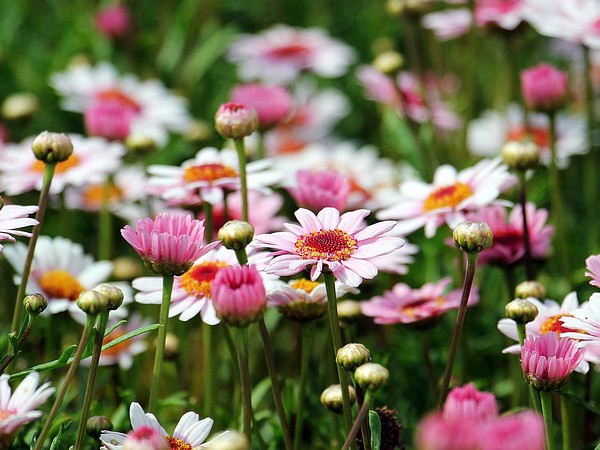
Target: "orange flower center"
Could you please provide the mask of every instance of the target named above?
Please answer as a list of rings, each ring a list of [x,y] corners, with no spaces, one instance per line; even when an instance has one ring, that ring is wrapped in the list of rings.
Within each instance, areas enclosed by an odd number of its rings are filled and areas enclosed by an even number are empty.
[[[169,443],[169,449],[172,450],[191,450],[192,446],[189,444],[177,438],[173,437],[167,436],[167,440]]]
[[[516,126],[508,130],[506,138],[507,141],[520,141],[529,138],[533,140],[533,142],[541,148],[546,148],[549,146],[550,140],[549,130],[544,127],[533,127],[528,131],[525,127],[521,126]]]
[[[299,237],[295,244],[297,253],[304,259],[310,259],[334,261],[348,260],[357,246],[357,241],[345,231],[338,229],[333,230],[326,230],[314,231],[309,234]]]
[[[222,178],[234,178],[238,176],[237,171],[230,167],[220,164],[205,164],[203,165],[197,165],[189,167],[184,171],[183,177],[184,181],[188,183],[202,181],[211,183]]]
[[[318,286],[322,283],[316,282],[314,282],[303,278],[301,279],[297,279],[290,283],[290,287],[291,287],[296,290],[301,290],[309,294]]]
[[[62,174],[75,167],[79,165],[80,160],[76,155],[72,154],[66,161],[60,162],[56,164],[54,173]],[[36,160],[31,167],[31,170],[35,172],[44,173],[46,164],[42,161]]]
[[[117,344],[110,348],[103,351],[102,352],[103,355],[108,356],[115,357],[129,349],[131,345],[131,339],[127,340]],[[116,330],[107,336],[103,339],[103,345],[108,344],[126,334],[124,331]]]
[[[572,317],[572,314],[561,313],[551,317],[544,321],[540,327],[540,334],[546,334],[550,332],[553,332],[560,336],[560,333],[575,331],[566,327],[565,328],[563,322],[559,320],[563,317]]]
[[[83,199],[86,206],[90,208],[99,209],[102,205],[105,194],[105,187],[101,184],[88,186],[83,193]],[[118,187],[111,184],[108,188],[108,202],[109,204],[117,202],[123,198],[123,191]]]
[[[211,286],[213,280],[220,269],[229,265],[227,263],[220,261],[209,261],[194,265],[191,269],[181,276],[180,281],[181,287],[189,294],[199,299],[204,298],[210,298]]]
[[[0,409],[0,421],[6,420],[7,419],[12,416],[16,413],[16,410],[12,409],[10,410],[4,409]]]
[[[454,208],[464,200],[473,195],[473,192],[468,185],[460,182],[457,182],[456,184],[439,188],[432,192],[425,201],[423,210],[428,211],[447,207]]]
[[[51,270],[42,275],[38,281],[39,285],[47,296],[51,298],[66,298],[74,302],[84,290],[83,286],[79,282],[73,275],[63,270]]]
[[[96,99],[100,102],[107,102],[105,103],[113,102],[118,104],[127,109],[129,109],[137,112],[141,110],[140,105],[131,97],[121,91],[117,89],[108,89],[110,90],[103,91],[97,94]]]

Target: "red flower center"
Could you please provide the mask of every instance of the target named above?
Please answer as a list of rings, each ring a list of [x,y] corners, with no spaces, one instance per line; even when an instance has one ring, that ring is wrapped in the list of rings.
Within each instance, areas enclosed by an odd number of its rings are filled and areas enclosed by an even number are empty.
[[[51,270],[42,275],[38,281],[39,286],[43,290],[47,297],[54,298],[66,298],[74,302],[84,290],[83,286],[79,282],[73,275],[63,270]]]
[[[531,127],[528,131],[524,126],[518,125],[508,130],[506,138],[507,141],[521,141],[527,138],[532,139],[537,146],[541,149],[549,148],[550,139],[549,132],[546,127]]]
[[[564,323],[559,320],[563,317],[572,317],[572,315],[565,313],[561,313],[551,317],[544,321],[540,327],[540,334],[546,334],[550,332],[553,332],[560,336],[561,333],[575,331],[564,326]]]
[[[428,211],[446,207],[454,208],[465,199],[473,195],[473,192],[468,185],[460,182],[457,182],[456,184],[439,188],[432,192],[425,201],[423,208],[426,211]]]
[[[301,236],[296,242],[297,253],[304,259],[310,259],[334,261],[348,260],[357,246],[357,241],[345,231],[338,229],[333,230],[326,230],[314,231],[309,234]]]
[[[104,91],[100,92],[96,95],[96,101],[104,103],[112,103],[117,104],[123,108],[133,111],[138,112],[141,110],[141,107],[134,99],[123,92],[117,89],[109,89]]]
[[[210,261],[194,265],[191,269],[181,276],[180,281],[181,287],[189,294],[199,299],[206,298],[210,298],[211,286],[213,280],[220,269],[227,266],[227,263],[220,261]]]
[[[184,181],[188,183],[202,181],[211,183],[219,179],[226,178],[234,178],[238,176],[238,173],[231,167],[220,164],[205,164],[201,165],[195,165],[187,168],[184,173],[183,176]]]
[[[277,59],[292,59],[305,58],[310,54],[310,50],[304,45],[300,43],[292,43],[294,44],[282,45],[278,46],[268,50],[267,55],[272,58]]]

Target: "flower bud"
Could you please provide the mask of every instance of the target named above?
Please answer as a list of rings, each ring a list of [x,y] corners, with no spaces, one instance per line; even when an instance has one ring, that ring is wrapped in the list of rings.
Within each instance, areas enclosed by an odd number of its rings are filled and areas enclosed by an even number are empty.
[[[159,431],[146,425],[143,425],[128,434],[122,445],[122,450],[169,450],[170,446],[166,437],[162,435]]]
[[[125,139],[125,144],[128,150],[132,153],[142,155],[148,154],[152,152],[156,149],[157,145],[156,141],[151,136],[141,133],[136,132],[132,133],[129,133]]]
[[[341,385],[339,384],[329,386],[323,391],[320,397],[321,404],[326,408],[331,411],[337,413],[341,413],[343,409],[343,403]],[[350,404],[353,405],[356,401],[356,392],[352,386],[348,386],[348,391],[350,399]]]
[[[252,240],[254,236],[254,227],[248,222],[237,220],[232,220],[224,224],[220,229],[218,233],[218,238],[226,248],[236,251],[244,249]]]
[[[36,316],[40,314],[47,308],[48,304],[46,298],[42,294],[38,293],[26,295],[23,301],[24,309],[29,315]]]
[[[357,343],[350,343],[339,349],[336,356],[336,363],[349,371],[353,371],[358,367],[370,361],[371,356],[369,351],[363,344]]]
[[[78,307],[82,310],[87,314],[91,314],[93,315],[97,314],[102,313],[108,310],[108,300],[106,296],[99,292],[94,290],[89,290],[81,293],[76,302]]]
[[[7,97],[2,104],[1,111],[3,117],[8,120],[19,120],[28,118],[34,115],[38,109],[39,105],[39,102],[36,96],[30,93],[25,93],[21,92],[12,94]]]
[[[389,372],[386,368],[379,364],[373,363],[367,363],[358,367],[355,371],[355,378],[360,387],[366,390],[376,390],[385,384],[386,384],[389,378]]]
[[[352,321],[362,316],[361,307],[360,301],[352,300],[343,300],[337,303],[337,309],[338,315],[340,320],[345,321]]]
[[[537,317],[538,313],[538,309],[533,303],[526,299],[517,298],[507,304],[505,308],[506,316],[511,319],[520,324],[524,324],[528,323],[532,321]]]
[[[57,163],[65,161],[73,154],[73,146],[71,140],[67,135],[60,133],[56,133],[44,131],[35,138],[32,144],[32,149],[36,158],[46,163]]]
[[[248,136],[258,129],[259,125],[259,120],[257,112],[251,107],[245,105],[230,102],[220,106],[215,116],[215,127],[218,133],[224,138],[228,138],[239,139]]]
[[[93,288],[93,290],[105,296],[107,301],[107,310],[115,310],[119,308],[122,304],[124,299],[124,294],[122,290],[115,286],[107,283],[103,283]]]
[[[551,65],[547,64],[539,64],[539,65],[521,72],[521,85],[523,98],[527,106],[533,110],[545,112],[554,112],[564,107],[567,100],[568,92],[568,78],[566,72],[562,72]]]
[[[250,446],[248,440],[244,434],[237,431],[232,430],[228,430],[209,442],[207,446],[207,450],[250,450]]]
[[[524,281],[516,286],[515,291],[515,297],[518,298],[523,298],[521,299],[532,297],[542,301],[546,296],[546,290],[544,286],[540,283],[536,281]]]
[[[480,252],[490,247],[493,242],[493,233],[489,226],[484,222],[474,222],[467,221],[459,223],[453,232],[453,242],[459,249],[467,253]]]
[[[405,62],[401,54],[393,50],[389,50],[379,54],[374,60],[373,65],[381,72],[387,75],[393,75],[397,73]]]
[[[113,275],[115,279],[120,280],[132,281],[135,278],[143,276],[144,272],[143,265],[139,263],[139,260],[135,260],[131,258],[127,257],[118,257],[113,260]]]
[[[540,158],[540,148],[535,142],[526,140],[522,141],[509,141],[502,147],[501,154],[504,161],[511,169],[522,171],[533,169],[539,164]]]
[[[89,436],[96,440],[100,438],[102,431],[113,431],[113,425],[110,420],[106,417],[102,416],[93,416],[88,419],[86,423],[86,431]]]

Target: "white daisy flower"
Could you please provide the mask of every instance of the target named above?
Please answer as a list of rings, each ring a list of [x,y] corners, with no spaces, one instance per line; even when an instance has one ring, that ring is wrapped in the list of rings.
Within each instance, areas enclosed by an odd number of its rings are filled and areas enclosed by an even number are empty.
[[[32,233],[23,231],[17,229],[20,228],[34,226],[38,224],[37,220],[29,217],[29,215],[38,212],[38,206],[5,205],[0,208],[0,253],[3,249],[2,241],[16,242],[14,236],[32,237]]]
[[[587,349],[585,359],[594,364],[600,364],[600,293],[593,293],[588,302],[583,303],[580,307],[573,310],[568,315],[564,315],[559,319],[567,331],[561,334],[562,336],[574,339],[579,340],[579,346]]]
[[[82,186],[87,184],[102,183],[108,174],[112,173],[119,169],[122,157],[126,151],[122,144],[115,142],[111,142],[99,137],[86,138],[78,135],[69,135],[74,147],[73,154],[65,161],[56,164],[51,186],[50,193],[55,194],[62,192],[66,186]],[[9,195],[16,195],[34,190],[42,191],[45,163],[36,159],[31,149],[31,144],[35,138],[31,137],[18,144],[7,144],[0,154],[0,191],[4,192]]]
[[[169,443],[170,450],[192,450],[206,448],[211,442],[204,442],[211,430],[214,421],[210,418],[200,419],[199,415],[193,412],[188,412],[183,415],[179,421],[172,434],[168,434],[152,413],[145,413],[139,404],[134,402],[130,406],[130,419],[133,430],[136,430],[142,427],[148,427],[158,432],[165,437]],[[110,431],[102,431],[100,439],[105,448],[109,450],[121,450],[123,442],[127,438],[127,434]]]

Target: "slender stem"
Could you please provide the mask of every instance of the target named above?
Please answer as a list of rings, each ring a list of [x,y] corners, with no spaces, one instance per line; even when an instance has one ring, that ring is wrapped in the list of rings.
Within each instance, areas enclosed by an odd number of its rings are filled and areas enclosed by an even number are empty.
[[[163,277],[163,284],[162,301],[159,316],[159,322],[160,326],[157,339],[155,357],[149,401],[149,411],[155,412],[157,408],[159,388],[160,384],[166,339],[168,318],[172,291],[173,289],[174,275],[167,275]]]
[[[360,427],[362,438],[364,450],[371,450],[370,441],[369,425],[365,417],[360,425]],[[362,407],[364,403],[365,398],[365,394],[362,388],[358,384],[355,379],[352,379],[356,393],[357,399],[357,404],[359,411]]]
[[[530,405],[536,412],[540,412],[540,407],[538,399],[539,398],[534,388],[528,382],[528,386],[530,401]],[[517,323],[517,332],[520,346],[522,347],[526,338],[526,325],[524,324]]]
[[[593,426],[592,422],[593,417],[590,411],[586,408],[584,408],[583,415],[583,442],[584,446],[588,445],[592,441],[593,437]],[[590,402],[592,398],[592,387],[593,375],[594,371],[589,371],[585,376],[583,401],[586,403]]]
[[[213,205],[207,202],[203,202],[203,207],[205,215],[205,234],[204,232],[205,241],[207,244],[211,242],[213,238],[214,230],[214,222]]]
[[[240,370],[240,382],[242,398],[242,429],[249,442],[251,438],[251,420],[252,416],[251,391],[248,358],[248,347],[247,328],[236,328],[235,330],[237,334],[238,342],[237,348],[238,362]]]
[[[335,286],[335,279],[333,275],[330,271],[323,271],[327,294],[329,319],[333,345],[334,357],[342,345],[341,334],[339,324],[339,319],[337,311],[337,300]],[[348,382],[345,371],[340,365],[336,364],[337,371],[342,393],[344,424],[346,433],[348,433],[352,425],[352,414],[348,388]]]
[[[542,411],[544,419],[546,432],[546,441],[547,443],[546,450],[554,450],[555,448],[554,442],[552,414],[552,404],[551,393],[548,391],[539,391],[541,401]]]
[[[216,390],[214,386],[215,378],[215,358],[218,353],[213,350],[214,338],[213,326],[203,323],[201,324],[202,332],[204,367],[204,373],[205,377],[204,382],[204,412],[207,417],[212,417],[214,408]]]
[[[238,156],[239,161],[240,177],[241,184],[242,206],[242,217],[244,221],[249,222],[248,215],[248,195],[247,188],[246,165],[246,156],[243,137],[242,139],[234,139],[235,146]]]
[[[39,436],[36,441],[34,450],[41,450],[61,406],[69,386],[76,372],[89,337],[91,329],[94,325],[96,319],[96,315],[88,315],[85,326],[73,358],[73,360],[66,375],[60,390],[56,398],[51,410]]]
[[[258,135],[258,140],[257,157],[258,159],[262,159],[266,158],[266,154],[265,137],[263,132],[259,132]]]
[[[598,162],[598,153],[595,148],[594,143],[594,135],[596,123],[595,110],[595,95],[591,77],[592,70],[592,66],[590,58],[590,49],[584,45],[583,49],[584,59],[584,72],[587,122],[587,137],[589,152],[584,169],[583,177],[584,181],[584,192],[588,215],[586,219],[588,224],[589,252],[596,253],[598,249],[598,220],[596,212],[597,204],[597,177],[596,170]]]
[[[462,293],[461,301],[455,326],[446,368],[442,384],[442,388],[438,403],[438,408],[442,408],[446,398],[448,391],[456,354],[459,343],[466,314],[468,301],[473,281],[477,263],[478,255],[477,251],[472,253],[467,253],[467,258],[466,273]]]
[[[263,343],[268,371],[271,381],[272,390],[276,409],[282,430],[283,439],[287,450],[292,450],[293,446],[290,429],[287,420],[282,400],[274,354],[270,337],[265,323],[262,317],[258,322],[261,338]]]
[[[98,321],[94,340],[92,357],[85,390],[84,398],[79,425],[78,427],[75,450],[80,450],[82,447],[83,441],[86,434],[86,427],[97,373],[101,351],[108,321],[109,311],[101,314]]]
[[[98,256],[99,260],[110,260],[112,253],[112,226],[113,228],[112,216],[110,208],[110,199],[112,183],[111,177],[107,177],[103,184],[102,191],[102,202],[99,219],[99,241]]]
[[[431,359],[429,341],[426,329],[420,333],[421,335],[422,353],[425,366],[427,374],[427,378],[431,394],[434,399],[438,397],[436,378],[434,372],[433,365]]]
[[[27,323],[18,341],[17,349],[15,349],[14,353],[9,352],[2,360],[0,364],[0,374],[2,374],[10,364],[13,360],[20,352],[25,342],[31,331],[34,322],[36,317],[28,314]]]
[[[359,411],[356,419],[353,424],[351,429],[347,436],[346,440],[341,450],[347,450],[354,446],[356,440],[356,436],[362,424],[367,416],[371,403],[373,394],[371,391],[367,391],[362,406]]]
[[[314,322],[309,322],[308,324],[300,327],[302,350],[301,348],[300,376],[298,390],[298,395],[296,405],[296,417],[294,439],[294,450],[299,450],[302,443],[302,436],[304,416],[305,394],[310,358],[312,344],[314,331]]]
[[[239,250],[235,250],[236,257],[240,265],[246,265],[248,262],[247,252],[246,252],[245,248],[243,248]]]
[[[563,450],[571,450],[571,430],[569,416],[569,411],[568,398],[565,396],[561,396],[561,419],[563,443]]]
[[[525,172],[520,170],[518,174],[519,176],[520,186],[519,201],[521,205],[522,211],[523,237],[525,253],[524,256],[524,262],[528,281],[529,280],[533,280],[535,275],[534,276],[533,270],[530,239],[527,215],[526,206],[527,199],[526,182]]]
[[[552,156],[550,167],[551,194],[552,198],[553,215],[556,227],[555,236],[558,236],[555,240],[558,244],[559,255],[562,266],[562,273],[566,275],[570,285],[570,280],[571,276],[568,249],[568,237],[566,232],[565,219],[565,212],[560,191],[560,177],[557,165],[556,132],[556,113],[550,113],[549,116],[550,145]]]
[[[223,223],[225,223],[229,221],[229,210],[228,195],[229,195],[231,191],[227,189],[223,189]]]
[[[48,200],[49,192],[56,165],[55,163],[49,163],[45,165],[43,184],[38,203],[38,211],[36,214],[36,219],[39,223],[33,228],[32,235],[29,242],[27,254],[22,271],[21,282],[18,289],[13,316],[12,327],[12,331],[18,331],[18,327],[21,321],[23,309],[23,302],[33,259],[37,240],[41,232],[42,225]]]

